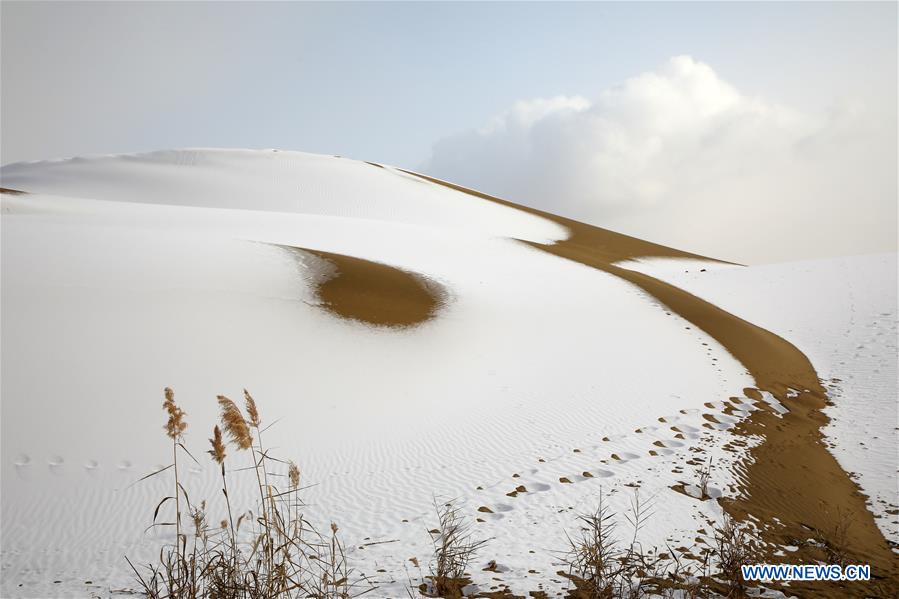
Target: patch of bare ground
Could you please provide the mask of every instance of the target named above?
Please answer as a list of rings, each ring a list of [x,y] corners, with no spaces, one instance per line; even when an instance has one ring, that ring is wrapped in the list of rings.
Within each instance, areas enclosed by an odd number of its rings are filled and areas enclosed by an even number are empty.
[[[800,548],[786,557],[778,557],[770,546],[763,556],[767,562],[812,563],[832,558],[836,546],[849,563],[870,563],[872,571],[872,584],[831,582],[792,583],[789,589],[794,595],[819,597],[890,596],[899,585],[899,561],[876,525],[859,488],[825,447],[821,429],[829,420],[822,410],[827,402],[826,392],[808,358],[790,342],[681,289],[650,276],[616,266],[614,262],[645,257],[705,258],[540,211],[417,173],[403,171],[440,185],[542,217],[566,227],[571,232],[567,239],[551,244],[521,241],[542,251],[589,266],[628,281],[715,339],[751,373],[758,389],[769,392],[790,410],[782,417],[767,409],[756,410],[736,427],[735,434],[760,436],[764,441],[750,450],[750,457],[740,478],[741,498],[720,501],[726,512],[740,521],[754,520],[761,523],[761,539],[771,546],[793,545]],[[853,522],[849,528],[843,525],[847,517]]]
[[[0,187],[0,193],[4,194],[17,195],[23,195],[27,193],[28,192],[8,188]]]
[[[316,292],[321,308],[338,317],[361,322],[378,327],[401,328],[416,326],[433,318],[445,303],[448,294],[440,284],[422,275],[385,264],[340,254],[290,246],[281,246],[299,260],[311,258],[319,263],[319,271],[314,278]],[[300,265],[305,268],[305,261]]]

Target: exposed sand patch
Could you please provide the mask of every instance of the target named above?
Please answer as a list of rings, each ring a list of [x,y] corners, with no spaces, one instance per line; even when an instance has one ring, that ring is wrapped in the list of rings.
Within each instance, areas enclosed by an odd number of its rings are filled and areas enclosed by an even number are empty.
[[[647,275],[615,266],[614,262],[646,257],[708,258],[662,246],[523,206],[424,175],[403,171],[440,185],[548,219],[568,228],[571,236],[553,244],[522,242],[557,256],[572,260],[627,280],[714,338],[745,366],[761,390],[768,392],[791,410],[781,417],[769,409],[756,410],[735,428],[736,433],[762,436],[765,441],[749,451],[752,459],[742,474],[743,498],[721,502],[726,511],[742,521],[753,517],[761,522],[762,540],[779,545],[798,545],[799,549],[787,558],[779,558],[770,551],[768,557],[771,562],[808,563],[826,559],[821,547],[807,540],[817,537],[819,542],[836,543],[834,531],[846,516],[853,521],[846,538],[851,563],[871,563],[873,579],[879,579],[885,593],[899,582],[899,567],[896,558],[867,508],[863,494],[824,445],[820,428],[829,421],[822,411],[828,399],[810,360],[790,342],[676,287]],[[816,596],[876,596],[879,591],[866,583],[792,583],[791,590],[812,593]],[[799,393],[788,397],[790,389]]]
[[[425,276],[380,263],[340,254],[289,246],[280,246],[300,260],[304,269],[309,265],[301,259],[311,257],[316,263],[311,278],[316,287],[316,294],[321,303],[320,307],[339,317],[363,322],[374,326],[400,328],[419,325],[433,318],[446,301],[447,293],[441,285]]]

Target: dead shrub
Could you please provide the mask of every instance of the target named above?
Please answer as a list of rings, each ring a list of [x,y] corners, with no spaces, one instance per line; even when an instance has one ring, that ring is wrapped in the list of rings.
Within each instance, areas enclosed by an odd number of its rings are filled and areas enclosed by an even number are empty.
[[[842,567],[852,562],[849,544],[849,532],[854,522],[854,516],[838,507],[831,527],[825,531],[815,529],[814,539],[823,547],[828,564],[837,564]]]

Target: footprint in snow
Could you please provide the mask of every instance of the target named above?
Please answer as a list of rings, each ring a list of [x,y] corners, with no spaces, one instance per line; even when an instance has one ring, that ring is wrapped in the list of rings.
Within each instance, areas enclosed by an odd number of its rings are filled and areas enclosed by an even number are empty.
[[[624,462],[631,460],[638,459],[640,456],[636,454],[628,452],[622,452],[620,453],[613,453],[611,457],[615,460],[619,461]]]
[[[502,513],[496,513],[490,508],[486,506],[482,506],[477,509],[480,515],[478,519],[479,521],[483,521],[483,518],[488,518],[492,520],[497,520],[501,519],[505,517]],[[506,505],[507,511],[511,509],[508,505],[507,507]],[[499,507],[496,509],[500,509]]]
[[[724,422],[720,423],[708,423],[708,428],[717,430],[726,431],[731,429],[735,426],[733,423]]]

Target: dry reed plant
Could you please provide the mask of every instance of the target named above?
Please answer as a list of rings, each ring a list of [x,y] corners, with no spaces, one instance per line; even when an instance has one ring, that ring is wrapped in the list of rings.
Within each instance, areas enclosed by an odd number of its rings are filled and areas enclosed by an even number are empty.
[[[423,596],[430,597],[463,597],[462,590],[470,581],[467,570],[472,561],[490,539],[476,539],[472,531],[471,526],[453,500],[441,502],[435,498],[434,503],[438,524],[437,528],[429,531],[434,549],[430,567],[430,574],[415,589],[410,577],[410,583],[407,593],[409,597]],[[419,579],[422,580],[420,563],[413,557],[412,562],[419,570]]]
[[[737,523],[726,514],[722,524],[714,529],[715,547],[704,551],[700,557],[691,556],[689,565],[678,551],[668,546],[666,552],[644,548],[638,536],[651,514],[651,506],[641,500],[636,491],[624,518],[631,530],[630,540],[621,540],[615,513],[610,510],[601,494],[597,511],[579,516],[581,528],[577,537],[568,536],[569,548],[561,557],[568,568],[568,576],[575,587],[568,596],[577,599],[636,599],[649,596],[676,597],[688,599],[708,597],[737,597],[746,594],[739,565],[753,563],[759,559],[759,543],[751,528]]]
[[[244,389],[246,417],[231,399],[218,395],[221,423],[213,428],[208,455],[219,468],[227,515],[217,527],[210,527],[206,500],[193,504],[180,479],[178,459],[180,451],[194,459],[183,443],[186,427],[185,414],[175,402],[173,390],[166,388],[163,406],[168,415],[165,430],[173,445],[173,460],[171,464],[147,476],[143,480],[169,470],[173,471],[174,493],[162,499],[155,508],[152,527],[175,527],[175,543],[161,547],[158,562],[139,568],[126,558],[148,599],[350,599],[374,590],[365,577],[355,576],[348,564],[345,549],[338,536],[338,526],[332,522],[329,535],[320,534],[303,516],[299,469],[293,461],[284,462],[269,455],[262,442],[261,420],[255,399]],[[235,519],[229,492],[225,433],[237,452],[249,452],[259,494],[258,517],[246,511]],[[174,499],[174,517],[172,521],[158,521],[164,505]],[[183,530],[182,521],[188,517],[193,524],[192,534]],[[280,487],[270,481],[282,477],[288,482]],[[280,465],[286,465],[286,475],[273,472]]]
[[[742,576],[741,565],[758,563],[761,557],[759,543],[751,527],[747,524],[741,524],[725,513],[723,523],[714,529],[715,547],[715,554],[719,575],[723,580],[727,588],[727,597],[744,597],[746,586]]]
[[[651,594],[662,594],[661,584],[670,570],[671,560],[662,557],[654,550],[646,551],[639,539],[640,532],[652,514],[652,504],[642,500],[635,490],[629,509],[623,516],[632,529],[629,541],[621,541],[616,534],[618,529],[614,514],[605,503],[601,493],[597,511],[578,517],[581,524],[580,535],[574,538],[568,537],[569,549],[563,556],[563,561],[568,565],[569,575],[576,585],[575,596],[590,599],[622,598],[635,599]]]
[[[562,557],[568,568],[569,576],[575,578],[580,594],[590,599],[610,597],[621,572],[619,561],[620,552],[615,534],[616,524],[611,513],[600,495],[599,505],[594,513],[580,515],[578,519],[581,523],[580,535],[573,539],[568,535],[569,551]]]
[[[828,564],[837,564],[843,567],[851,562],[851,553],[849,545],[849,532],[855,521],[854,515],[837,507],[836,515],[833,519],[834,523],[827,532],[816,528],[814,532],[814,539],[823,550]],[[825,508],[825,513],[829,512]]]
[[[709,488],[709,483],[711,479],[712,457],[709,456],[708,461],[696,470],[697,481],[701,496],[701,500],[710,499]]]

